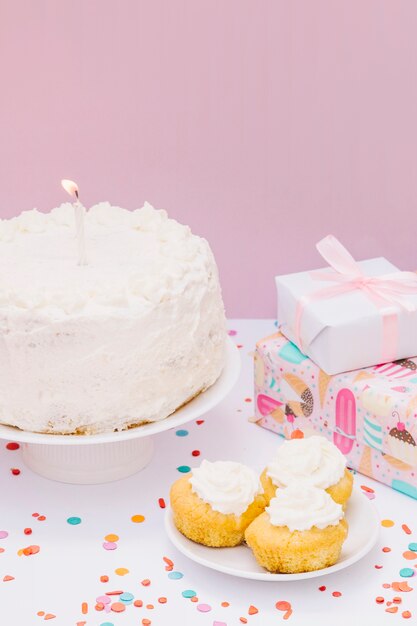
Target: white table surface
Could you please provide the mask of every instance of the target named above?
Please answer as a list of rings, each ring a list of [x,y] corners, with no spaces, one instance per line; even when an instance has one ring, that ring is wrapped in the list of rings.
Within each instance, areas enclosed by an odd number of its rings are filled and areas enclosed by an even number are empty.
[[[143,618],[151,620],[152,626],[228,626],[242,624],[241,617],[251,626],[282,623],[284,613],[274,608],[278,600],[290,601],[293,611],[287,623],[295,625],[349,624],[353,622],[379,624],[417,623],[417,589],[405,594],[382,588],[383,583],[405,580],[398,575],[401,567],[414,567],[417,561],[406,560],[402,555],[411,541],[417,542],[417,502],[370,479],[356,474],[356,484],[373,487],[376,495],[374,502],[382,519],[394,520],[391,528],[382,527],[379,543],[362,561],[339,573],[303,581],[279,583],[252,582],[217,573],[189,561],[170,544],[163,529],[164,512],[158,504],[158,498],[168,498],[170,484],[181,475],[176,467],[197,465],[203,459],[229,459],[248,463],[260,472],[281,439],[247,420],[253,414],[252,357],[255,341],[275,331],[273,320],[229,321],[229,329],[237,332],[232,337],[240,347],[242,360],[241,378],[230,396],[199,425],[194,422],[182,426],[190,434],[180,438],[174,429],[155,436],[155,454],[149,466],[139,474],[115,483],[93,486],[77,486],[52,482],[35,475],[24,466],[19,450],[10,452],[0,440],[0,470],[1,482],[0,529],[10,534],[0,542],[0,619],[1,626],[34,626],[45,622],[39,611],[55,615],[46,622],[58,626],[100,626],[105,623],[121,626],[141,626]],[[128,606],[122,614],[95,611],[95,598],[110,590],[127,590],[145,603],[143,607]],[[378,605],[375,600],[378,595],[389,601],[396,595],[403,599],[396,614],[386,613],[386,604]],[[119,535],[118,548],[112,552],[103,549],[104,536],[110,533]],[[183,573],[183,579],[171,580],[165,570],[164,555],[174,562],[174,570]],[[18,550],[30,545],[40,545],[39,554],[18,556]],[[182,597],[182,592],[188,589],[196,591],[198,603]],[[69,516],[81,516],[82,523],[72,527],[66,521]],[[136,514],[145,515],[144,523],[133,523],[130,518]],[[198,604],[210,605],[210,612],[198,611]],[[122,577],[114,572],[119,567],[130,571]],[[31,516],[34,511],[46,517],[43,522]],[[248,615],[250,604],[258,608],[258,614]],[[412,588],[417,587],[417,576],[407,580]],[[401,612],[409,610],[413,617],[405,621]],[[407,524],[413,533],[407,536],[401,524]],[[88,603],[88,614],[82,614],[82,602]],[[109,583],[100,582],[100,575],[109,575]],[[10,468],[20,468],[20,475],[13,475]],[[191,455],[193,449],[202,452],[198,458]],[[32,535],[23,534],[26,527],[32,528]],[[140,584],[145,578],[151,581],[147,587]],[[390,546],[391,552],[382,552],[382,546]],[[167,597],[165,605],[158,602],[159,597]],[[15,580],[3,581],[4,576],[13,576]],[[340,597],[333,597],[332,591],[342,592]],[[154,604],[154,609],[146,609],[145,604]]]

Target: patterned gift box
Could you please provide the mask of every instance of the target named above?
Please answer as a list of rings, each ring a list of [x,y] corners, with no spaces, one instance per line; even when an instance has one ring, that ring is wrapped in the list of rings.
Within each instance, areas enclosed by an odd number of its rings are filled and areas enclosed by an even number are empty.
[[[279,332],[258,342],[255,354],[255,392],[256,420],[259,425],[290,439],[294,431],[301,431],[305,436],[320,434],[333,441],[347,458],[348,466],[417,499],[417,359],[407,359],[332,376],[328,375]]]

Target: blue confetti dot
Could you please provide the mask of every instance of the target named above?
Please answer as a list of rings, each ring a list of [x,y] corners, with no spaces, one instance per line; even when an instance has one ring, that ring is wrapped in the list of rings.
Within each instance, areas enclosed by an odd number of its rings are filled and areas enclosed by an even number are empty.
[[[408,545],[408,549],[411,551],[416,551],[417,553],[417,543],[413,542]]]
[[[173,571],[168,574],[168,578],[175,580],[180,579],[184,576],[183,575],[181,572],[177,571]]]
[[[179,437],[183,437],[188,436],[189,432],[190,431],[183,429],[181,429],[176,431],[176,435]]]
[[[187,473],[191,471],[191,468],[188,466],[185,465],[177,467],[177,470],[181,473]]]
[[[80,517],[74,517],[76,516],[67,518],[67,523],[71,525],[76,525],[80,524],[82,520],[81,519]]]
[[[414,575],[414,570],[410,568],[402,568],[399,573],[401,577],[406,577],[406,578],[415,576]]]
[[[109,622],[105,622],[105,623],[100,624],[100,626],[114,626],[114,624]]]
[[[123,592],[119,597],[120,601],[124,603],[129,603],[133,602],[134,596],[132,593],[128,592]]]
[[[196,592],[193,590],[186,590],[182,592],[182,596],[185,598],[191,598],[196,596]]]

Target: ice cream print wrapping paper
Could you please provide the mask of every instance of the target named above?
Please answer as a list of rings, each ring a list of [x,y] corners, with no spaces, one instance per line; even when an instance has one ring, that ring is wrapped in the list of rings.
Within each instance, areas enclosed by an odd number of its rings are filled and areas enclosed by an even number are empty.
[[[286,437],[321,434],[331,440],[347,458],[349,466],[412,497],[417,499],[417,359],[402,359],[394,362],[333,376],[328,375],[310,360],[279,332],[258,342],[255,355],[256,418],[259,424]]]

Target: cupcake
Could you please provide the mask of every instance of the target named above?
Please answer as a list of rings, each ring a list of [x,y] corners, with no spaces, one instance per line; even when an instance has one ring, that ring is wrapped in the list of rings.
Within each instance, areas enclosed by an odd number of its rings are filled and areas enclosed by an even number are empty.
[[[335,445],[323,437],[314,435],[310,437],[285,441],[279,448],[275,456],[261,475],[261,481],[265,494],[268,503],[276,494],[277,488],[286,487],[295,482],[299,482],[326,490],[336,502],[345,506],[352,492],[353,476],[346,468],[346,458]]]
[[[405,429],[405,424],[402,422],[398,422],[396,427],[392,428],[389,432],[389,445],[392,456],[413,467],[417,464],[417,447],[416,442],[410,432]]]
[[[245,535],[247,545],[251,548],[258,563],[271,572],[296,573],[318,570],[333,565],[339,559],[342,545],[348,535],[348,526],[345,519],[342,506],[334,501],[326,491],[304,483],[293,483],[290,487],[277,490],[277,495],[271,501],[268,508],[248,526]]]
[[[240,463],[223,461],[211,462],[203,460],[199,468],[193,469],[191,474],[178,479],[171,487],[170,498],[174,521],[178,530],[188,538],[203,545],[215,547],[229,547],[238,545],[243,542],[245,529],[254,519],[264,511],[266,503],[258,477],[252,469]]]

